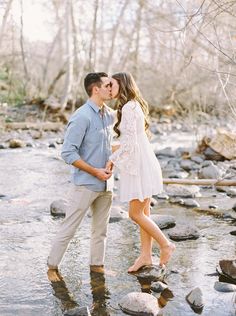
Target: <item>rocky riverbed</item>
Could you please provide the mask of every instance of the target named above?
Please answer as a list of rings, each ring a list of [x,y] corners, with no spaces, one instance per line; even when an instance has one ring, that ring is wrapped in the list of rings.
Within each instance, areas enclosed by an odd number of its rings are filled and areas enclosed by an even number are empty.
[[[62,218],[51,215],[50,205],[57,200],[63,214],[63,204],[60,200],[65,199],[68,186],[69,168],[60,158],[60,151],[63,135],[63,131],[57,133],[49,132],[39,135],[34,131],[16,131],[2,134],[0,140],[0,227],[1,234],[0,245],[1,258],[0,265],[0,314],[4,316],[12,315],[89,315],[88,309],[94,315],[123,315],[128,307],[138,315],[154,305],[156,297],[157,309],[151,310],[150,315],[188,316],[196,314],[189,301],[192,297],[202,304],[202,315],[214,316],[235,315],[236,307],[234,287],[230,287],[230,291],[225,291],[225,284],[219,285],[219,276],[215,271],[221,259],[235,259],[236,187],[192,186],[166,185],[163,193],[153,198],[152,205],[152,217],[176,244],[176,251],[166,271],[160,272],[156,267],[136,275],[127,274],[127,270],[139,253],[138,228],[127,217],[127,205],[119,203],[119,173],[115,174],[114,200],[110,222],[105,275],[89,273],[88,258],[90,227],[89,213],[69,247],[60,268],[65,280],[57,285],[48,283],[46,262],[52,239]],[[236,161],[211,161],[201,154],[196,154],[196,136],[189,130],[185,130],[177,125],[170,130],[168,122],[163,122],[161,129],[152,126],[153,135],[152,139],[153,147],[160,162],[165,178],[219,178],[230,179],[235,178]],[[154,262],[158,265],[158,248],[154,246]],[[9,146],[12,139],[18,140],[19,146]],[[147,293],[152,296],[141,297],[139,293]],[[137,312],[137,300],[142,303]]]

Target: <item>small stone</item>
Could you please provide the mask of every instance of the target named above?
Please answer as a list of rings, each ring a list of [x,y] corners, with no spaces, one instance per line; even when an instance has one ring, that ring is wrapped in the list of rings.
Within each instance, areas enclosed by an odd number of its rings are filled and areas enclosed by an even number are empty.
[[[171,178],[184,179],[188,177],[188,173],[185,171],[178,171],[180,172],[173,171],[175,172],[171,172],[169,175],[169,178]]]
[[[214,166],[214,163],[213,162],[209,160],[205,160],[202,164],[202,167]]]
[[[204,159],[202,157],[198,156],[192,156],[191,159],[193,161],[196,163],[200,164],[203,163]]]
[[[180,198],[171,198],[169,202],[174,204],[178,204],[183,205],[184,203],[184,199]]]
[[[20,148],[25,147],[25,144],[22,140],[18,139],[11,139],[9,143],[9,147],[12,148]]]
[[[176,155],[174,151],[173,151],[171,147],[167,147],[161,150],[157,151],[156,155],[159,156],[175,157]]]
[[[185,201],[184,199],[183,205],[189,207],[195,207],[199,208],[200,206],[200,205],[196,200],[192,199],[186,199]]]
[[[216,209],[219,208],[215,205],[209,205],[209,208],[212,209]]]
[[[48,147],[51,148],[56,148],[56,145],[54,143],[50,143]]]
[[[152,207],[156,205],[157,204],[157,200],[155,198],[151,198],[150,206],[152,206]]]
[[[0,149],[6,149],[6,146],[4,144],[0,144]]]
[[[50,208],[51,215],[56,216],[65,216],[67,207],[68,207],[68,203],[67,201],[63,199],[58,199],[60,200],[56,200],[51,203]]]
[[[231,231],[230,234],[234,236],[236,236],[236,229],[235,231]]]
[[[196,312],[202,310],[204,306],[203,300],[202,296],[203,296],[201,289],[199,287],[195,287],[186,297],[186,301],[190,304],[190,307]]]
[[[160,309],[159,308],[157,300],[153,295],[147,293],[131,292],[122,298],[119,304],[120,307],[123,312],[133,315],[142,316],[157,316]]]
[[[220,292],[235,292],[236,290],[236,285],[222,282],[216,281],[214,285],[215,290],[219,291]]]
[[[169,196],[165,193],[162,193],[155,195],[155,198],[159,199],[168,200],[169,198]],[[236,208],[236,205],[235,206]]]
[[[187,171],[189,171],[195,168],[196,167],[194,162],[190,160],[186,159],[188,160],[182,160],[180,164],[181,168],[182,168]]]
[[[195,240],[199,238],[200,236],[199,232],[197,228],[190,226],[186,226],[188,227],[179,227],[175,228],[170,232],[168,234],[170,238],[171,239],[175,241],[191,240]]]
[[[159,293],[161,292],[168,287],[167,284],[164,283],[160,281],[156,281],[158,282],[153,282],[151,285],[151,290],[153,290],[155,292]]]
[[[170,215],[162,215],[152,214],[150,217],[158,226],[161,229],[165,229],[173,227],[176,225],[176,221],[174,216]]]

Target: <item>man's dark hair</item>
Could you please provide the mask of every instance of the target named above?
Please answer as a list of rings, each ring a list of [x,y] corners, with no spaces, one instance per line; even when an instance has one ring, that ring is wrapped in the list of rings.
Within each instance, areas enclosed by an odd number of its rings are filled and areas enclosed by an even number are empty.
[[[89,97],[91,96],[92,92],[92,90],[94,86],[101,87],[102,82],[101,77],[109,77],[107,76],[109,75],[104,72],[98,72],[94,73],[91,73],[87,74],[84,80],[84,86],[87,93]]]

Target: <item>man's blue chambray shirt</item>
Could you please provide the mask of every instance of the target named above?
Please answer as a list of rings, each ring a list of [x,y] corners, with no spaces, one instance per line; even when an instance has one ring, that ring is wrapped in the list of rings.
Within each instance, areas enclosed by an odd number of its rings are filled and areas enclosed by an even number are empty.
[[[74,112],[69,121],[63,143],[61,155],[65,162],[70,165],[77,160],[81,159],[90,165],[96,168],[104,168],[111,154],[111,146],[113,130],[114,116],[114,111],[106,106],[104,106],[104,113],[102,114],[98,106],[89,99],[84,105]],[[93,191],[103,191],[108,190],[106,181],[102,181],[88,173],[73,166],[72,167],[72,180],[75,185],[82,185]]]

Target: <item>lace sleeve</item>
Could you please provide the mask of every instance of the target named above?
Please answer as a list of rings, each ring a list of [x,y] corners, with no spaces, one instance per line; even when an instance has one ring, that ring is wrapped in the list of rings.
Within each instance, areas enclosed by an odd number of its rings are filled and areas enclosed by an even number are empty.
[[[120,141],[120,148],[113,153],[110,157],[110,159],[118,169],[122,170],[129,174],[134,175],[138,175],[139,147],[137,141],[136,118],[134,108],[130,105],[125,105],[122,110],[122,117],[121,121],[122,129],[122,133]]]

